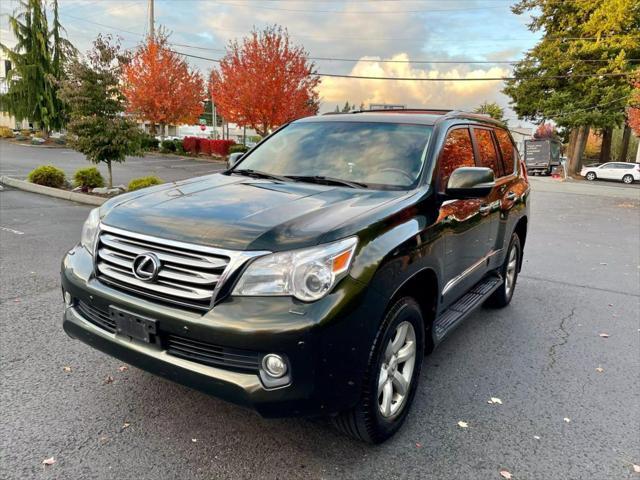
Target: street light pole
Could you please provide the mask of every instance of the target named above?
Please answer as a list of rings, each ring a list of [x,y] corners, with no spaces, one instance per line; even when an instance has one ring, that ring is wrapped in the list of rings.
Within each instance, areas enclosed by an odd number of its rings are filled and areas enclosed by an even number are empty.
[[[152,40],[153,40],[155,35],[154,26],[154,0],[149,0],[148,11],[149,9],[149,35]]]

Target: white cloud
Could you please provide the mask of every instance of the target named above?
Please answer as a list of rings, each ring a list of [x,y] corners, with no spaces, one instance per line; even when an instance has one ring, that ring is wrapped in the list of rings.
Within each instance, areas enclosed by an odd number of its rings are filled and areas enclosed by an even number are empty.
[[[491,101],[496,100],[502,87],[502,81],[444,81],[440,82],[372,80],[325,77],[322,81],[320,88],[324,111],[333,109],[335,104],[340,104],[347,100],[357,104],[383,103],[404,104],[411,107],[451,108],[470,109],[487,100]],[[434,78],[452,79],[467,78],[491,78],[507,76],[510,69],[503,67],[488,67],[484,69],[472,69],[465,65],[448,65],[444,68],[417,68],[409,63],[387,63],[363,61],[372,57],[363,57],[351,70],[350,75],[413,78],[417,79]],[[392,60],[410,61],[409,55],[402,53],[392,57]]]

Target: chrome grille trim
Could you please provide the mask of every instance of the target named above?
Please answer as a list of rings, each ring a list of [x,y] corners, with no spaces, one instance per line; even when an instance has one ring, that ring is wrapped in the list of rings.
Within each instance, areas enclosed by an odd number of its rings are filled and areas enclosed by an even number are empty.
[[[212,308],[226,279],[250,259],[270,253],[266,251],[257,251],[251,252],[227,250],[184,242],[174,241],[128,231],[101,224],[95,255],[95,273],[97,278],[110,285],[134,294],[172,304],[206,310]],[[135,276],[132,268],[135,257],[144,253],[154,253],[161,262],[161,267],[156,279],[152,281],[142,280]]]

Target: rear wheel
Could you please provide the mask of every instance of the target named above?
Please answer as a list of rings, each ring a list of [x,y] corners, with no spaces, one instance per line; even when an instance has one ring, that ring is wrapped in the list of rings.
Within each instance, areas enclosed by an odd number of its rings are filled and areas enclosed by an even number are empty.
[[[629,174],[625,174],[622,179],[623,183],[628,184],[632,184],[634,180],[633,176]]]
[[[371,443],[380,443],[393,435],[404,423],[415,394],[424,354],[424,323],[419,305],[411,297],[402,297],[388,311],[376,337],[370,353],[369,365],[364,379],[361,399],[355,407],[332,418],[333,424],[342,432],[354,438]]]
[[[588,172],[585,177],[586,179],[590,181],[594,181],[596,178],[596,174],[593,172]]]
[[[506,258],[500,270],[501,275],[504,280],[502,285],[490,296],[486,303],[488,306],[500,308],[507,306],[510,302],[513,296],[517,280],[521,255],[521,246],[519,237],[515,232],[512,236]]]

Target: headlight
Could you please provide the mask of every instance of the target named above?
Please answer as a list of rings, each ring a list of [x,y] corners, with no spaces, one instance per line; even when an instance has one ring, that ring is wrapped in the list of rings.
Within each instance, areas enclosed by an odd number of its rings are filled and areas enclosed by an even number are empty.
[[[90,213],[82,228],[81,239],[80,243],[89,253],[93,255],[95,249],[95,245],[99,228],[100,219],[99,212],[99,208],[95,208]]]
[[[244,272],[234,290],[232,295],[249,296],[293,296],[303,301],[312,301],[320,299],[327,294],[340,279],[347,275],[357,243],[357,237],[351,237],[339,241],[310,248],[270,254],[253,261]]]

